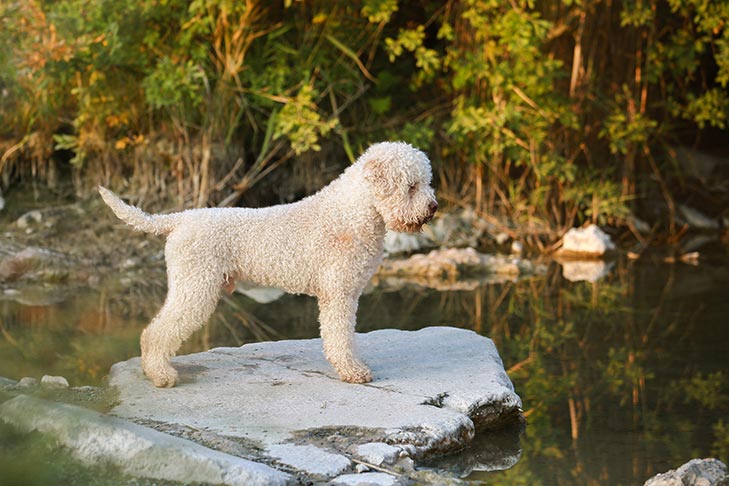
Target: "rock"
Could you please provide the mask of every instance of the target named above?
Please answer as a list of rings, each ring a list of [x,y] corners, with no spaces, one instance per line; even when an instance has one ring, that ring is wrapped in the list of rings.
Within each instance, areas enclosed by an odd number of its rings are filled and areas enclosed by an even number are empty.
[[[43,217],[41,210],[32,210],[20,216],[16,221],[16,226],[21,229],[26,229],[30,227],[32,223],[38,224],[42,221]]]
[[[494,237],[495,242],[499,245],[504,245],[511,238],[508,234],[504,232],[497,233]]]
[[[487,229],[488,223],[474,214],[473,210],[463,210],[449,213],[437,213],[433,221],[424,226],[421,233],[408,233],[386,232],[384,244],[384,251],[386,256],[415,252],[434,247],[461,247],[465,246],[472,247],[477,245],[479,240]]]
[[[254,485],[281,485],[293,483],[292,477],[270,467],[207,448],[193,442],[175,437],[117,418],[105,416],[96,412],[71,405],[51,402],[28,396],[20,395],[0,405],[0,420],[25,432],[37,431],[48,436],[69,449],[78,460],[91,465],[102,462],[112,464],[128,474],[139,477],[188,483]]]
[[[565,260],[558,263],[562,264],[562,273],[564,278],[572,282],[584,281],[591,282],[595,282],[609,274],[614,264],[613,262],[606,262],[601,260],[591,261],[583,261]]]
[[[0,388],[13,387],[17,385],[17,381],[4,377],[0,376]]]
[[[674,148],[677,162],[685,173],[698,179],[705,184],[715,184],[720,186],[722,183],[722,179],[716,177],[721,168],[727,166],[727,159],[723,157],[719,157],[687,146],[678,146]]]
[[[389,474],[378,472],[368,472],[370,473],[354,474],[349,474],[340,476],[334,479],[331,483],[333,485],[360,486],[391,486],[397,484],[397,478]]]
[[[415,331],[383,330],[357,335],[358,345],[375,378],[371,384],[357,385],[342,383],[322,355],[320,339],[284,341],[250,344],[237,348],[219,348],[206,352],[176,357],[171,361],[181,375],[181,384],[171,389],[156,389],[142,374],[138,358],[115,364],[110,371],[110,384],[119,391],[118,403],[110,413],[125,418],[191,426],[215,434],[250,441],[266,455],[297,469],[301,475],[340,475],[348,452],[373,443],[385,443],[416,459],[461,448],[472,440],[477,430],[501,427],[520,416],[521,400],[515,392],[492,341],[471,331],[446,327],[433,327]],[[331,470],[324,471],[319,465],[298,459],[301,451],[312,451],[327,458]],[[371,444],[363,450],[374,453]],[[318,450],[300,448],[314,445]]]
[[[688,206],[681,204],[678,207],[680,214],[692,228],[703,230],[718,230],[720,225],[718,221],[705,215],[699,211]]]
[[[336,476],[351,467],[351,461],[343,455],[331,453],[312,445],[299,445],[284,443],[286,444],[275,444],[268,447],[266,453],[270,457],[274,458],[278,462],[312,474],[327,477]]]
[[[682,486],[686,485],[697,486],[725,486],[729,485],[729,475],[727,471],[727,466],[722,462],[713,458],[705,459],[693,459],[677,469],[656,475],[645,482],[643,486]]]
[[[129,258],[122,262],[120,266],[122,269],[127,270],[139,267],[142,261],[141,258],[135,257],[137,258]]]
[[[41,379],[40,383],[42,387],[49,388],[68,388],[69,384],[67,380],[62,376],[56,376],[44,375]]]
[[[480,277],[496,275],[512,280],[520,276],[546,273],[544,266],[535,265],[528,261],[512,256],[481,254],[472,248],[458,249],[452,248],[448,249],[434,250],[427,254],[416,254],[406,259],[384,260],[376,274],[376,278],[395,277],[425,286],[437,288],[443,288],[443,282],[456,282],[468,277]]]
[[[404,233],[389,231],[387,231],[384,240],[384,251],[385,255],[393,255],[401,253],[411,253],[433,245],[432,241],[422,233]]]
[[[22,377],[17,384],[17,387],[22,388],[27,388],[34,387],[38,385],[38,381],[36,378],[30,377]]]
[[[510,249],[511,254],[518,256],[519,256],[523,253],[524,247],[522,243],[516,240],[512,242]]]
[[[41,248],[29,247],[4,257],[0,262],[0,282],[6,281],[9,282],[23,279],[62,280],[68,273],[68,257],[57,252]]]
[[[471,209],[463,209],[465,210],[456,211],[449,213],[437,213],[433,221],[423,228],[423,234],[432,242],[429,247],[472,247],[477,246],[478,242],[490,226],[485,220],[477,216],[475,212]]]
[[[360,457],[363,461],[376,466],[380,466],[384,464],[392,464],[396,462],[402,449],[380,442],[363,444],[356,447],[356,455]]]
[[[572,228],[563,235],[563,244],[555,256],[569,257],[583,257],[588,258],[601,257],[607,253],[615,250],[615,246],[608,235],[603,232],[597,225],[590,225],[584,228]]]

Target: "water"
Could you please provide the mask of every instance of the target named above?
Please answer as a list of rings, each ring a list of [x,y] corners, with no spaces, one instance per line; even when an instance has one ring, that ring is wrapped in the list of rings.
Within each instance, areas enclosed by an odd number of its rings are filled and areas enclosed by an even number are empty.
[[[360,299],[359,332],[391,327],[412,330],[433,325],[447,325],[472,329],[494,340],[523,403],[528,426],[480,435],[470,449],[427,464],[459,474],[478,484],[641,484],[652,475],[678,466],[692,458],[714,456],[727,462],[729,455],[729,267],[722,259],[694,267],[682,264],[670,265],[654,261],[618,261],[609,275],[595,283],[566,281],[558,264],[550,264],[548,275],[514,282],[483,284],[470,291],[437,291],[415,286],[397,290],[375,289]],[[66,376],[73,385],[100,384],[112,363],[137,355],[139,333],[163,301],[165,288],[163,272],[136,272],[94,288],[79,288],[58,294],[0,293],[0,375],[15,378],[53,374]],[[269,339],[311,338],[317,336],[317,303],[309,297],[286,295],[268,305],[257,303],[237,293],[222,302],[211,322],[184,345],[181,354]],[[12,451],[25,453],[14,435]]]

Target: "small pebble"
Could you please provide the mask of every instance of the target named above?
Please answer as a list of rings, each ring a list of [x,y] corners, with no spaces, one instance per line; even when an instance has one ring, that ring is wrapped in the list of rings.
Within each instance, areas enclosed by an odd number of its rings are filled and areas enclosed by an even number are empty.
[[[507,234],[503,232],[502,232],[495,235],[494,238],[495,239],[497,244],[499,245],[503,245],[504,244],[509,240],[510,236]]]
[[[363,464],[358,464],[356,467],[356,471],[357,473],[361,473],[369,471],[369,467]]]
[[[69,388],[69,383],[65,378],[61,376],[56,376],[44,375],[41,380],[41,386],[48,388]]]

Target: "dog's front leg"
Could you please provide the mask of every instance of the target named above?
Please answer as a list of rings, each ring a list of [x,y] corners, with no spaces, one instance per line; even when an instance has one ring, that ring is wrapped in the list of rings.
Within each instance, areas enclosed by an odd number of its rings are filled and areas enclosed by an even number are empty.
[[[336,370],[342,381],[353,383],[366,383],[372,381],[372,375],[370,370],[357,356],[354,344],[357,303],[358,296],[335,295],[337,297],[322,297],[318,299],[320,314],[320,329],[325,357]]]

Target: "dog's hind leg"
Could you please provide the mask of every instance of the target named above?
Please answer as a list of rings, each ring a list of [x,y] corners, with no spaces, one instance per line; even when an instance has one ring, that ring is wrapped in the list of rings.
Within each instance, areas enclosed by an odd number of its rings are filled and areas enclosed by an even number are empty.
[[[357,296],[336,295],[332,298],[324,296],[318,298],[320,313],[320,329],[325,356],[338,373],[342,381],[353,383],[366,383],[372,381],[372,375],[370,370],[357,356],[354,343],[357,305]]]
[[[158,387],[172,387],[178,382],[178,372],[170,365],[170,359],[189,336],[204,325],[215,310],[220,295],[223,277],[196,273],[183,274],[168,270],[169,279],[168,283],[169,287],[166,300],[161,310],[143,332],[141,337],[142,367],[148,378]]]

